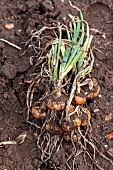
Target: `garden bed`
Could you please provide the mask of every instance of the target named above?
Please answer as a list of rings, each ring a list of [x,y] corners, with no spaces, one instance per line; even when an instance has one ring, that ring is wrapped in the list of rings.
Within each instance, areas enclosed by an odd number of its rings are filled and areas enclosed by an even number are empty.
[[[59,169],[67,170],[66,160],[67,158],[65,152],[72,154],[72,144],[65,141],[63,141],[63,148],[54,153],[50,161],[46,165],[41,160],[41,152],[37,146],[36,139],[40,131],[32,124],[26,123],[27,112],[26,97],[27,91],[35,76],[34,73],[39,70],[34,65],[37,55],[34,49],[30,47],[27,43],[31,36],[31,33],[40,30],[43,26],[52,27],[56,26],[58,22],[68,25],[69,22],[68,17],[68,13],[77,16],[77,11],[69,5],[68,0],[64,2],[60,0],[55,1],[29,0],[25,1],[17,0],[9,1],[11,0],[1,0],[0,5],[0,38],[2,38],[0,42],[0,142],[15,140],[20,134],[24,134],[25,140],[21,143],[17,145],[1,145],[0,150],[0,169],[3,170],[14,170],[12,169],[21,170],[50,169],[54,169],[53,164]],[[94,46],[93,52],[95,58],[93,70],[90,75],[98,80],[101,89],[98,97],[87,106],[91,112],[92,116],[91,122],[92,128],[92,132],[96,145],[100,152],[107,156],[111,161],[113,158],[113,153],[111,148],[113,148],[113,139],[110,139],[106,136],[113,131],[113,58],[113,14],[112,7],[113,5],[111,1],[94,1],[76,0],[71,2],[82,10],[84,15],[84,17],[90,27],[90,31],[93,36],[92,46]],[[92,169],[96,170],[98,167],[94,165],[85,152],[83,152],[74,160],[76,165],[75,169],[83,169],[87,170]],[[96,152],[96,159],[100,167],[101,167],[105,170],[112,170],[113,166],[109,161],[105,159]],[[47,31],[41,49],[47,44],[52,34],[50,31],[50,36]],[[4,39],[16,45],[14,47],[3,40]],[[44,87],[41,85],[39,88],[40,94]],[[38,124],[35,118],[31,122]],[[73,165],[70,159],[69,166]]]

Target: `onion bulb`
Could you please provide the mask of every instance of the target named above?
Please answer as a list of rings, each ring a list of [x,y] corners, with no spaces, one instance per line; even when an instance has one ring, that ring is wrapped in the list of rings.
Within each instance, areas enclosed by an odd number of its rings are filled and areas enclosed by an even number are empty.
[[[84,94],[82,93],[79,93],[75,94],[75,95],[72,100],[72,102],[73,104],[82,105],[86,102],[86,98]]]
[[[31,110],[32,115],[36,118],[46,118],[47,117],[47,113],[46,112],[41,110],[39,106],[33,106]]]

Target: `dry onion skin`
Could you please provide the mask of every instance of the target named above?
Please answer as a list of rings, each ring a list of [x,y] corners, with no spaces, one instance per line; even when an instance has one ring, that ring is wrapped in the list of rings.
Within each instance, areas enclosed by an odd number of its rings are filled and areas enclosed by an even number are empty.
[[[90,83],[89,87],[89,91],[86,95],[87,100],[88,99],[91,99],[92,100],[96,98],[100,92],[100,86],[95,78],[89,78],[89,85]]]
[[[82,125],[83,127],[88,125],[91,119],[91,113],[87,108],[83,107],[82,107],[80,111],[81,127]]]
[[[86,114],[83,113],[81,119],[81,126],[87,126],[89,123],[90,118],[91,120],[91,115],[92,114],[88,115],[90,113]]]

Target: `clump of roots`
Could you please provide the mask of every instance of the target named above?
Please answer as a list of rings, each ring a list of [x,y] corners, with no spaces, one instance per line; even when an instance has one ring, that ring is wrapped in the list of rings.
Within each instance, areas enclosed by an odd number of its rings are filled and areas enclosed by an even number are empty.
[[[113,165],[113,162],[99,151],[97,147],[94,139],[92,136],[91,118],[91,114],[89,110],[85,107],[84,108],[84,104],[76,104],[72,102],[70,106],[70,108],[68,116],[66,116],[66,105],[68,101],[68,95],[63,93],[63,91],[61,94],[57,94],[57,91],[54,91],[49,94],[48,93],[44,91],[42,96],[39,96],[39,99],[35,101],[33,99],[35,95],[35,93],[38,94],[37,90],[36,92],[36,87],[39,82],[38,83],[37,78],[30,86],[28,90],[27,98],[28,108],[28,113],[27,122],[33,125],[39,129],[39,134],[37,138],[37,146],[40,150],[42,154],[41,155],[41,159],[46,165],[49,160],[52,164],[51,160],[52,156],[56,153],[61,149],[63,149],[66,157],[67,159],[66,166],[67,164],[68,169],[72,170],[73,169],[74,170],[76,166],[75,160],[80,154],[85,153],[98,168],[98,169],[102,170],[101,166],[98,164],[98,160],[96,160],[96,155],[97,153],[105,159],[109,160]],[[72,143],[72,154],[67,153],[67,151],[65,151],[64,144],[65,142],[70,143]],[[31,121],[29,121],[32,116],[31,115],[31,114],[40,122],[39,126]],[[86,87],[82,87],[87,85],[85,84],[84,86],[84,81],[82,82],[80,86],[80,91],[85,94],[85,89],[87,89]],[[57,170],[57,166],[53,163],[53,168]],[[90,146],[92,148],[93,152],[89,150]],[[61,104],[63,100],[64,104]],[[86,98],[86,103],[87,101],[87,96]],[[93,90],[90,92],[93,93]],[[64,91],[64,89],[61,90]],[[39,77],[38,80],[40,79]],[[59,107],[60,109],[57,108]]]

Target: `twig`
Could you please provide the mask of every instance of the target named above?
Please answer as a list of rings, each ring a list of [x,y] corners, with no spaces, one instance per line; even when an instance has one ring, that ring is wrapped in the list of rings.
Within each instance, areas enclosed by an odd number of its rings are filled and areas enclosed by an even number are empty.
[[[19,50],[21,50],[21,47],[18,46],[13,43],[9,42],[9,41],[2,38],[0,38],[0,41],[2,41],[13,47],[14,47]]]
[[[8,140],[10,141],[6,141],[0,142],[0,147],[3,145],[13,145],[11,144],[17,145],[17,142],[13,140],[12,141]]]
[[[4,145],[13,145],[22,144],[24,141],[27,135],[25,132],[21,133],[15,140],[11,140],[0,142],[0,147]]]

